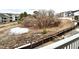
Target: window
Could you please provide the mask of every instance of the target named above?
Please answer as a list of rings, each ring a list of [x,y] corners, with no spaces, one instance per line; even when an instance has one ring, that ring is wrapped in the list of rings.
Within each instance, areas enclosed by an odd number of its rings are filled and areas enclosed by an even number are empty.
[[[75,16],[75,20],[78,20],[78,16]]]
[[[6,19],[8,18],[3,18]]]

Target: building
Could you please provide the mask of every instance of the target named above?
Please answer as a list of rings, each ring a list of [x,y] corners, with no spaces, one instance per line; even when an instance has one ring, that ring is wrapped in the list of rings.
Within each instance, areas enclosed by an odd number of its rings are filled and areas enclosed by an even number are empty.
[[[66,12],[61,12],[57,14],[59,17],[70,17],[74,14],[70,11],[64,11]]]
[[[0,13],[0,23],[3,23],[16,21],[19,19],[19,14],[15,14],[7,13]]]
[[[74,13],[74,18],[75,20],[79,20],[79,11]]]
[[[9,17],[5,16],[4,14],[0,14],[0,23],[7,22],[9,21]]]
[[[19,18],[19,14],[11,14],[7,13],[8,16],[9,14],[10,21],[17,21]]]
[[[69,18],[70,19],[71,17],[72,21],[78,21],[79,19],[79,10],[75,10],[73,11],[67,11],[58,13],[57,16],[61,18],[66,18],[64,19],[68,18],[67,19]]]

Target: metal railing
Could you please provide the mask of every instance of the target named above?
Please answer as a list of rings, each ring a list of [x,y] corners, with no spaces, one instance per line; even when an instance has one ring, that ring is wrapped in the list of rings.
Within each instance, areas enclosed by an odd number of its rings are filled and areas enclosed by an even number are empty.
[[[38,49],[79,49],[79,33],[77,34],[76,34],[70,37],[64,39],[57,42],[44,47]]]

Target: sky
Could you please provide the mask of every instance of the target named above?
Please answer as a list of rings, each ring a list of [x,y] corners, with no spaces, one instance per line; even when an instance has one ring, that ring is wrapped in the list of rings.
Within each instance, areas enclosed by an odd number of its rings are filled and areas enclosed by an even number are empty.
[[[48,9],[46,10],[52,9],[57,13],[70,10],[78,10],[79,9],[78,5],[79,7],[79,1],[77,0],[0,0],[0,12],[6,12],[19,13],[27,10],[29,13],[33,13],[31,11],[35,10],[34,9],[36,10],[37,9]]]
[[[27,12],[29,14],[33,14],[33,11],[37,10],[35,9],[0,9],[0,13],[10,13],[19,14],[25,12]]]

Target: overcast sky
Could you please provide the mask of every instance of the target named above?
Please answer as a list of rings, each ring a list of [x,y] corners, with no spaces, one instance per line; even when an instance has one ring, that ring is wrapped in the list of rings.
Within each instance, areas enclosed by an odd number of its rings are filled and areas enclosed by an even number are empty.
[[[26,10],[29,11],[30,10],[30,13],[31,13],[31,10],[33,10],[33,9],[53,9],[55,12],[67,11],[67,10],[76,10],[79,9],[79,1],[78,0],[0,0],[0,12],[17,12],[18,13]],[[32,9],[30,10],[30,9]]]

